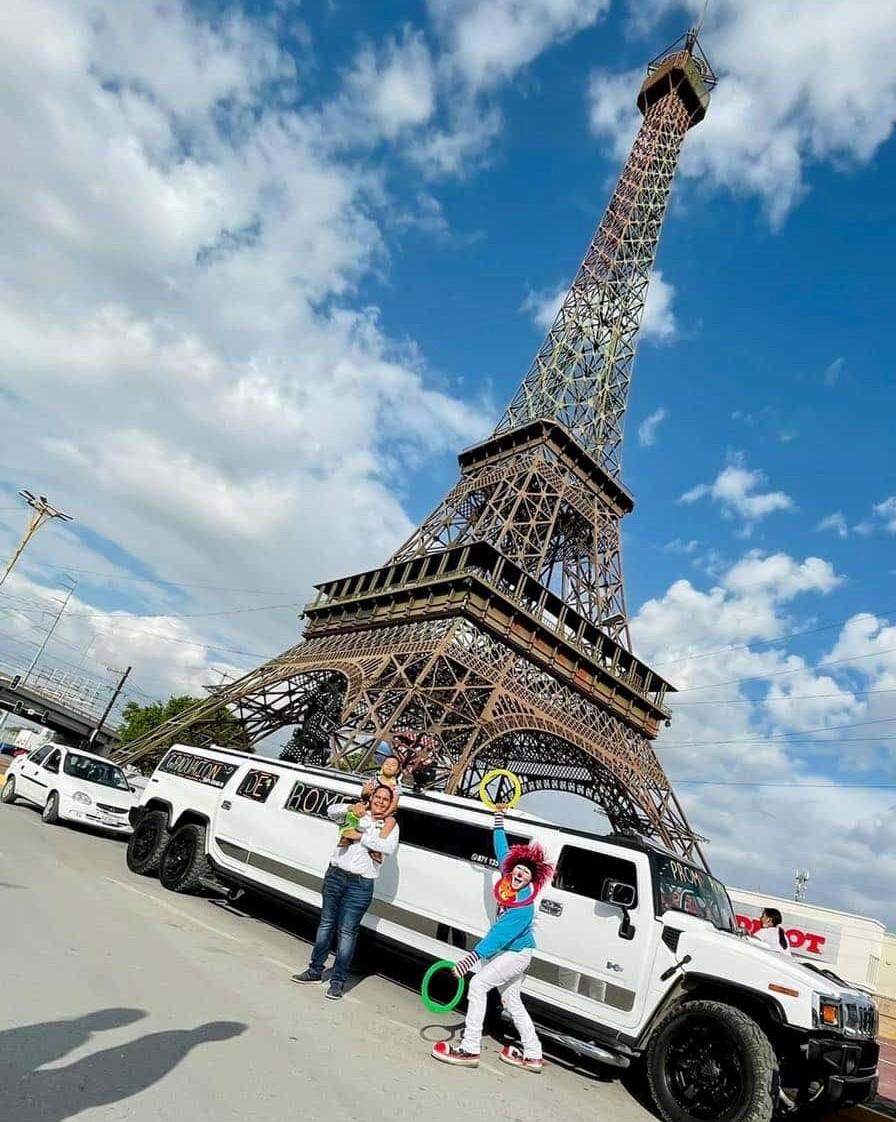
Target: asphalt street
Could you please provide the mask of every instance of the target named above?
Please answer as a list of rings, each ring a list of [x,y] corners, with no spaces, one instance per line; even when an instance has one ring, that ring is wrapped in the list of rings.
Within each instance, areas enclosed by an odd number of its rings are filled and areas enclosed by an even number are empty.
[[[19,804],[0,807],[0,920],[4,939],[0,976],[0,1121],[5,1122],[59,1122],[74,1117],[90,1122],[162,1122],[189,1118],[191,1122],[280,1122],[285,1119],[362,1119],[377,1122],[413,1117],[432,1122],[542,1122],[547,1118],[639,1122],[653,1117],[609,1074],[575,1067],[569,1057],[555,1057],[540,1076],[505,1068],[497,1059],[498,1041],[485,1039],[482,1065],[475,1071],[446,1068],[428,1057],[431,1042],[457,1034],[460,1016],[427,1014],[415,990],[421,971],[369,946],[361,959],[368,972],[355,976],[342,1003],[324,1000],[324,988],[290,985],[289,975],[307,964],[309,926],[287,912],[254,902],[231,909],[212,897],[183,897],[166,892],[155,880],[135,877],[127,870],[122,842],[73,828],[43,825],[36,810]]]

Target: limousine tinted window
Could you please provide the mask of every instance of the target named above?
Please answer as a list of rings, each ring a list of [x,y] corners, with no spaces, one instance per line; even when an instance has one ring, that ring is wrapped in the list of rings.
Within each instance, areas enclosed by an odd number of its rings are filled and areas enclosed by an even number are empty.
[[[237,765],[212,759],[177,749],[171,749],[158,766],[158,771],[171,773],[190,780],[220,789],[224,787],[237,770]]]
[[[278,775],[256,770],[250,770],[239,784],[236,793],[239,796],[245,797],[261,803],[265,802],[278,780]]]
[[[490,828],[457,821],[421,812],[414,809],[398,809],[397,818],[402,846],[415,846],[456,858],[496,868],[492,838],[492,832]],[[530,839],[515,835],[507,834],[509,845],[526,844]]]
[[[563,847],[557,864],[552,887],[596,900],[600,899],[603,885],[606,879],[613,879],[637,887],[637,875],[635,863],[625,859],[583,848],[568,845]]]

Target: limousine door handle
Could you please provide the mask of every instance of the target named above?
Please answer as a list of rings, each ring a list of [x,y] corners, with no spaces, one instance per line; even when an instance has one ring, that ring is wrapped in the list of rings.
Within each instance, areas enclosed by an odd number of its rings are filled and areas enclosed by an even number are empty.
[[[228,810],[232,808],[232,803],[228,800],[224,800],[221,804],[221,810]]]
[[[539,906],[539,911],[545,914],[555,917],[560,916],[563,910],[563,904],[559,901],[548,898],[543,898]]]

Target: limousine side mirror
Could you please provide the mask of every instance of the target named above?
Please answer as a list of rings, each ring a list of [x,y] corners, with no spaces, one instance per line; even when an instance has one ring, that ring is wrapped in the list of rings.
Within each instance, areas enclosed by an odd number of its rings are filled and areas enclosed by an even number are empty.
[[[618,933],[620,938],[627,940],[633,939],[635,932],[635,928],[630,919],[629,909],[635,905],[636,899],[636,887],[626,883],[609,878],[604,881],[602,888],[601,901],[619,908],[623,912]]]

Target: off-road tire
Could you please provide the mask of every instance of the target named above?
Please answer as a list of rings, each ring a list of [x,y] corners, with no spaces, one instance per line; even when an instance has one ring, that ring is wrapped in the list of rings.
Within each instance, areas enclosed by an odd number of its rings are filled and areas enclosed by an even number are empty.
[[[14,776],[7,777],[0,793],[0,801],[6,804],[10,805],[16,801],[17,796],[15,792],[15,780]]]
[[[663,1016],[652,1035],[646,1057],[647,1078],[654,1103],[665,1122],[771,1122],[776,1106],[778,1081],[778,1064],[770,1042],[758,1024],[747,1014],[725,1003],[705,1000],[696,1000],[676,1006]],[[686,1102],[681,1080],[687,1076],[675,1047],[699,1048],[700,1034],[711,1042],[712,1055],[717,1059],[720,1055],[733,1060],[740,1086],[734,1101],[715,1108]],[[717,1077],[706,1080],[720,1087],[722,1080]]]
[[[139,875],[154,875],[158,873],[164,851],[170,838],[167,815],[162,811],[154,810],[143,814],[128,841],[126,862],[130,871]]]
[[[159,873],[160,883],[167,889],[178,893],[189,894],[195,892],[210,874],[205,848],[206,840],[206,830],[204,826],[190,823],[179,827],[172,835],[162,856]]]

